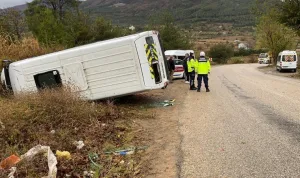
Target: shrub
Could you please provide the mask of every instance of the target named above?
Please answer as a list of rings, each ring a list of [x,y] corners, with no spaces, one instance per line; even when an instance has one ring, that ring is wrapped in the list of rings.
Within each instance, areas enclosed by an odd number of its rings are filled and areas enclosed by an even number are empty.
[[[227,63],[227,62],[234,54],[234,50],[232,46],[227,44],[218,44],[214,46],[210,49],[209,53],[209,56],[213,58],[215,62],[222,63]]]
[[[228,60],[228,64],[239,64],[244,63],[244,60],[240,57],[233,57],[235,58],[230,58],[232,59]]]
[[[254,54],[266,53],[268,51],[264,49],[256,49],[258,50],[248,49],[249,50],[242,48],[240,49],[239,50],[234,52],[234,56],[248,56]]]
[[[19,60],[41,55],[56,51],[61,50],[64,48],[59,46],[51,47],[47,47],[40,45],[40,44],[35,38],[31,37],[26,37],[19,41],[13,41],[10,36],[1,36],[0,34],[0,60],[2,60],[6,58],[8,59]]]
[[[258,56],[256,55],[250,55],[247,61],[245,62],[250,63],[257,63],[258,61]]]

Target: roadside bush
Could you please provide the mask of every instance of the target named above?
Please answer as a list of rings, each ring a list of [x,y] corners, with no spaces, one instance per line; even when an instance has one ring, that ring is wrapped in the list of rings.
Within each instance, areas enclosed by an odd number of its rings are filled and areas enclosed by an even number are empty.
[[[244,63],[244,60],[240,57],[235,57],[231,58],[229,61],[228,59],[228,64],[239,64]]]
[[[250,55],[247,60],[247,61],[244,62],[251,63],[257,63],[258,61],[258,55],[252,54],[254,55]]]
[[[214,46],[213,46],[208,53],[209,55],[209,56],[213,58],[215,62],[219,63],[223,63],[223,64],[227,63],[227,62],[234,54],[234,50],[232,46],[227,44],[218,44]]]
[[[77,177],[87,170],[91,170],[88,156],[89,152],[101,154],[98,161],[102,166],[99,177],[112,177],[116,173],[125,177],[135,177],[134,169],[136,165],[126,165],[114,164],[116,157],[102,155],[106,148],[105,145],[109,145],[113,148],[124,146],[125,143],[129,145],[130,139],[127,135],[130,130],[131,121],[127,118],[146,117],[136,115],[134,110],[118,107],[110,103],[94,103],[82,100],[68,89],[61,89],[57,90],[48,90],[35,94],[21,95],[11,98],[0,98],[1,121],[0,124],[0,159],[6,158],[12,154],[20,155],[25,153],[31,148],[37,145],[42,145],[49,146],[55,154],[55,150],[68,151],[73,155],[71,160],[58,159],[58,173],[57,177],[64,177],[69,174],[73,177]],[[45,158],[41,156],[41,159],[36,159],[27,163],[22,162],[17,165],[18,169],[15,177],[43,177],[48,171],[48,167]],[[79,151],[73,143],[80,140],[84,141],[85,146]],[[7,177],[7,172],[0,171],[0,177]],[[128,162],[134,158],[127,157],[122,159]]]
[[[47,47],[40,45],[40,44],[35,38],[31,37],[25,37],[21,40],[12,40],[10,36],[1,36],[0,34],[0,63],[2,59],[6,59],[19,60],[41,55],[64,49],[63,48],[63,47],[58,46],[52,47]]]
[[[240,50],[234,52],[234,56],[249,56],[253,54],[256,54],[265,53],[268,51],[264,49],[256,49],[258,50],[252,49],[246,49],[243,48],[239,49]]]

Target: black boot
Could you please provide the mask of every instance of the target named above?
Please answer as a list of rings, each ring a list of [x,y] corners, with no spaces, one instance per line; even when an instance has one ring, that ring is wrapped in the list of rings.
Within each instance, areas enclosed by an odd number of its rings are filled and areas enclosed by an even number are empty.
[[[209,88],[206,88],[206,92],[210,92]]]
[[[195,90],[196,90],[198,89],[194,86],[196,85],[192,85],[192,89]]]
[[[196,90],[198,89],[194,87],[192,86],[191,85],[190,90]]]

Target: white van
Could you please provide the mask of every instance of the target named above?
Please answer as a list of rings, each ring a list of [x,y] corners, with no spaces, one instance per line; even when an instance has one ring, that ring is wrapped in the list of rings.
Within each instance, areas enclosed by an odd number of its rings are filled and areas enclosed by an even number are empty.
[[[11,89],[15,94],[22,92],[32,91],[36,92],[44,88],[48,88],[71,84],[81,96],[88,100],[94,100],[131,94],[148,90],[165,88],[168,84],[168,73],[166,60],[159,36],[158,32],[154,31],[148,31],[142,33],[95,43],[69,49],[58,52],[11,63],[8,61],[4,61],[4,66],[1,77],[6,79],[3,83],[6,87]]]
[[[297,67],[298,57],[296,51],[289,51],[288,50],[280,52],[277,59],[277,63],[276,67],[278,71],[289,70],[293,70],[291,71],[295,72],[297,71]]]
[[[165,50],[165,55],[168,59],[170,56],[174,56],[175,68],[175,70],[173,76],[174,79],[177,78],[181,79],[185,77],[183,65],[183,59],[184,59],[186,54],[189,53],[187,54],[193,53],[194,55],[194,51],[192,50],[167,50],[166,52]]]
[[[166,53],[165,54],[167,58],[171,56],[174,56],[175,59],[179,59],[183,60],[184,59],[186,54],[189,53],[187,54],[193,53],[194,55],[194,51],[192,50],[168,50],[164,52]]]
[[[270,59],[268,53],[261,53],[258,58],[258,63],[261,64],[269,64],[270,63]]]

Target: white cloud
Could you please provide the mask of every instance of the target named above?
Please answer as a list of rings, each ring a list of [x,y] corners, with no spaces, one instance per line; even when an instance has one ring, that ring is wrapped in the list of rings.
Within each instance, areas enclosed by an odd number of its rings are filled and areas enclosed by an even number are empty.
[[[13,6],[25,4],[26,2],[30,2],[34,0],[0,0],[0,8],[2,8],[13,7]]]

